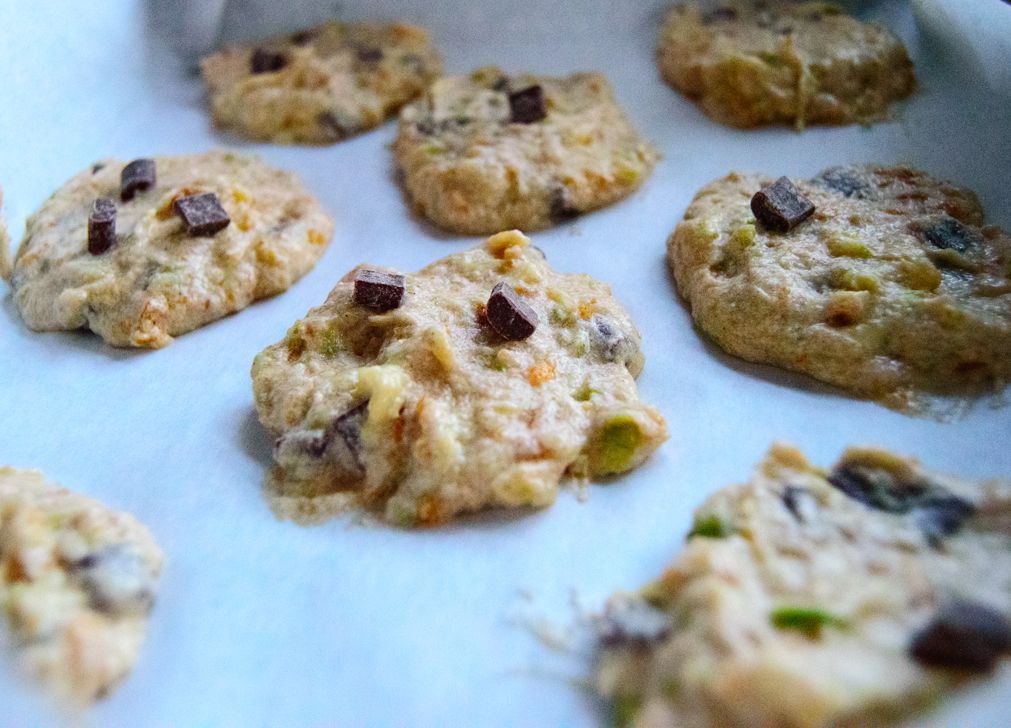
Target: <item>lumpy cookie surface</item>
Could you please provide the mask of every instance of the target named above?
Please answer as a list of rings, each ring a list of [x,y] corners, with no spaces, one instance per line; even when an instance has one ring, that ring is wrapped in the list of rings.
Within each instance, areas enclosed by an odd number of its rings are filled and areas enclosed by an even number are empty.
[[[748,726],[791,727],[895,725],[1006,661],[1011,641],[1011,481],[968,482],[926,471],[914,461],[878,449],[850,448],[830,472],[813,466],[794,448],[777,444],[748,483],[718,491],[698,509],[686,548],[657,580],[638,592],[613,596],[599,624],[600,649],[596,677],[597,690],[614,705],[624,725],[689,728]]]
[[[330,241],[332,222],[294,174],[270,168],[254,157],[214,152],[174,157],[155,157],[156,184],[125,201],[120,198],[122,162],[107,159],[76,175],[45,202],[27,221],[25,236],[15,257],[12,280],[16,303],[28,327],[41,331],[89,328],[114,346],[163,347],[176,336],[248,306],[255,300],[280,293],[311,269]],[[191,235],[174,204],[182,197],[214,193],[229,218],[228,226],[210,235]],[[99,254],[89,253],[89,213],[96,198],[111,198],[116,208],[116,239],[111,248]]]
[[[606,286],[585,275],[556,274],[525,237],[515,231],[495,235],[482,247],[448,256],[405,278],[401,305],[380,314],[355,302],[355,281],[363,269],[350,272],[333,290],[324,304],[293,325],[284,340],[264,350],[251,368],[256,405],[262,423],[278,436],[273,452],[276,465],[267,478],[267,495],[277,515],[305,521],[318,520],[351,509],[365,509],[399,525],[436,524],[460,513],[491,507],[548,506],[554,499],[562,476],[600,476],[624,472],[638,466],[667,436],[661,414],[639,400],[634,379],[643,366],[637,329]],[[489,322],[490,317],[520,337],[517,320],[499,317],[498,303],[488,303],[494,287],[504,281],[538,321],[529,338],[507,341]]]
[[[596,73],[580,73],[564,78],[524,75],[509,76],[490,66],[467,76],[442,78],[434,83],[423,97],[403,110],[393,152],[407,192],[416,211],[442,228],[462,234],[490,234],[505,229],[538,230],[621,200],[637,189],[651,172],[658,153],[636,132],[616,102],[606,78]]]
[[[405,23],[379,24],[329,22],[308,30],[254,44],[229,46],[203,59],[201,65],[215,123],[249,138],[284,143],[328,144],[377,126],[399,110],[402,105],[418,96],[441,71],[440,58],[423,29]]]
[[[689,301],[694,319],[724,350],[746,359],[796,370],[899,409],[916,409],[935,394],[975,394],[1000,388],[1011,376],[1011,238],[995,226],[985,225],[983,212],[972,192],[905,167],[852,166],[831,168],[795,186],[816,206],[812,216],[786,233],[771,232],[756,220],[748,202],[771,178],[733,173],[700,189],[668,243],[668,258],[682,296]]]
[[[148,530],[132,516],[111,510],[94,500],[47,482],[40,472],[1,467],[0,472],[0,602],[10,635],[9,643],[21,667],[68,705],[82,706],[107,695],[133,668],[144,640],[149,612],[153,604],[163,556]]]
[[[802,129],[805,124],[844,124],[880,120],[892,101],[908,96],[916,88],[912,63],[901,41],[881,25],[859,22],[831,3],[770,0],[766,2],[726,2],[708,11],[695,4],[676,5],[669,11],[661,30],[656,59],[663,77],[669,84],[697,102],[711,118],[736,127],[753,127],[767,124],[788,123]]]

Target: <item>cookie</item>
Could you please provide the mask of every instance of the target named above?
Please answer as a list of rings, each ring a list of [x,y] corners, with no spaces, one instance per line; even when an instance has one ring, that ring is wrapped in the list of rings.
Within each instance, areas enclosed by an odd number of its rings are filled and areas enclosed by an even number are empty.
[[[539,230],[618,201],[636,190],[651,172],[658,155],[653,147],[635,131],[616,102],[606,78],[596,73],[578,73],[563,79],[529,75],[509,76],[490,66],[467,76],[443,78],[434,83],[423,98],[403,109],[393,150],[404,187],[417,213],[445,229],[462,234],[491,234],[504,229]]]
[[[689,728],[716,726],[874,726],[897,724],[1006,660],[1011,646],[1011,481],[968,482],[926,471],[914,461],[874,448],[849,449],[830,472],[811,465],[797,449],[777,444],[748,483],[718,491],[699,508],[686,547],[663,575],[638,593],[615,595],[599,623],[600,650],[595,683],[626,725]]]
[[[379,24],[329,22],[292,35],[270,39],[255,45],[231,45],[201,60],[201,67],[216,125],[251,139],[285,143],[329,144],[380,125],[410,100],[418,96],[441,71],[441,59],[423,29],[405,23]]]
[[[606,285],[587,276],[556,273],[522,233],[512,231],[495,234],[481,247],[446,257],[411,275],[361,265],[339,281],[324,303],[292,326],[283,340],[258,354],[251,371],[259,420],[277,436],[273,451],[276,464],[267,479],[267,496],[277,515],[310,523],[355,508],[404,526],[442,523],[457,514],[492,507],[547,506],[553,502],[562,477],[598,477],[621,473],[640,465],[666,437],[665,422],[658,412],[639,400],[634,379],[643,366],[639,332]]]
[[[768,177],[733,173],[700,189],[668,243],[668,259],[682,296],[690,303],[694,321],[726,351],[746,359],[796,370],[898,409],[919,409],[936,394],[971,394],[1002,387],[1011,375],[1011,237],[986,222],[974,193],[906,167],[867,166],[832,167],[813,179],[797,182],[793,191]],[[814,205],[810,216],[789,227],[790,205],[798,212],[807,204]]]
[[[40,472],[1,467],[0,472],[0,598],[10,635],[9,642],[20,667],[68,705],[83,706],[107,695],[130,673],[144,641],[148,617],[153,604],[163,556],[146,527],[128,514],[111,510],[97,501],[47,482]]]
[[[831,124],[868,123],[883,118],[890,104],[913,93],[916,84],[912,63],[902,42],[880,24],[859,22],[831,3],[772,0],[756,2],[726,2],[708,12],[695,4],[675,5],[668,13],[662,27],[657,50],[657,62],[664,81],[698,103],[706,114],[718,122],[743,128],[786,123],[801,129],[807,124]]]
[[[270,168],[255,158],[220,152],[136,160],[127,165],[107,159],[76,175],[53,195],[27,220],[25,236],[15,257],[12,282],[16,303],[28,327],[40,331],[89,328],[114,346],[163,348],[176,336],[248,306],[252,301],[282,292],[312,267],[330,241],[332,222],[293,174]]]

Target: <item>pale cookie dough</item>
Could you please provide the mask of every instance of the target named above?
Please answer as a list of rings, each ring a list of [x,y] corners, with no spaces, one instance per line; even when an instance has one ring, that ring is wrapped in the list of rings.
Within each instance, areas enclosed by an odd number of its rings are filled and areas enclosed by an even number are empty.
[[[280,293],[312,268],[331,238],[332,222],[294,174],[273,169],[253,157],[211,151],[203,154],[156,158],[157,184],[124,202],[120,195],[121,162],[107,159],[78,174],[56,192],[28,219],[25,236],[16,255],[12,280],[16,303],[27,325],[35,331],[89,328],[114,346],[163,347],[176,336],[248,306],[252,301]],[[180,197],[214,192],[230,218],[228,226],[212,235],[190,236],[173,204]],[[89,252],[89,210],[97,197],[111,198],[116,204],[117,242],[98,256]]]
[[[529,75],[509,76],[490,66],[467,76],[443,78],[434,83],[423,98],[403,110],[393,150],[406,191],[417,213],[449,231],[465,234],[489,234],[505,229],[540,230],[578,215],[616,202],[634,192],[651,172],[658,156],[652,145],[637,134],[617,104],[606,79],[598,73],[578,73],[563,79]],[[532,121],[517,121],[530,111],[529,104],[515,113],[509,95],[540,87],[545,117]]]
[[[253,139],[285,143],[328,144],[377,126],[398,111],[406,103],[418,96],[441,71],[441,61],[424,30],[402,22],[387,25],[328,22],[309,30],[264,41],[258,45],[230,46],[200,61],[216,125]]]
[[[146,527],[128,514],[111,510],[97,501],[47,482],[40,472],[1,467],[0,472],[0,598],[18,665],[68,705],[83,706],[107,695],[132,669],[144,641],[148,616],[154,601],[163,556]]]
[[[637,330],[608,287],[586,275],[556,274],[524,235],[514,231],[493,235],[484,246],[448,256],[405,278],[400,306],[379,314],[353,301],[357,268],[338,283],[325,302],[291,327],[285,339],[260,353],[251,367],[256,404],[262,424],[278,435],[274,449],[276,465],[267,480],[267,495],[277,515],[310,522],[353,509],[366,509],[397,525],[437,524],[457,514],[492,507],[547,506],[553,502],[562,476],[597,477],[625,472],[641,464],[667,436],[663,416],[639,400],[634,379],[644,365]],[[510,284],[539,321],[529,338],[508,342],[489,324],[496,310],[485,305],[499,282]]]
[[[883,118],[890,103],[910,95],[916,86],[913,65],[901,41],[879,24],[859,22],[831,3],[770,0],[766,2],[723,2],[708,11],[695,4],[675,5],[669,12],[661,30],[656,56],[662,77],[672,86],[696,101],[711,118],[726,124],[742,128],[789,122],[801,130],[806,124],[829,124],[868,123]]]
[[[876,726],[896,724],[950,694],[972,677],[1006,665],[1011,633],[1011,481],[968,482],[925,471],[915,462],[875,448],[849,449],[830,472],[813,466],[794,447],[775,445],[750,482],[715,493],[699,509],[685,549],[660,578],[637,593],[613,596],[599,624],[600,647],[596,688],[614,706],[622,725],[654,728]]]
[[[828,169],[812,180],[794,182],[815,207],[814,215],[787,233],[771,232],[756,221],[748,202],[772,178],[734,173],[701,189],[668,242],[668,258],[681,294],[689,302],[695,322],[725,350],[743,358],[796,370],[899,409],[919,409],[936,394],[973,394],[1001,388],[1011,376],[1011,238],[995,226],[985,225],[983,212],[973,193],[906,167],[853,166]]]

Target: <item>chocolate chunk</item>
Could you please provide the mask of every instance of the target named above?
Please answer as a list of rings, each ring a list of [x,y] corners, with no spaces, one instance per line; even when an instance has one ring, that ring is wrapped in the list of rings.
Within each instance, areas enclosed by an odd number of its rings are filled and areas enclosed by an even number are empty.
[[[1003,614],[985,605],[963,600],[956,600],[941,608],[930,623],[913,636],[909,649],[910,656],[920,663],[933,667],[951,668],[981,672],[991,669],[999,656],[1011,649],[1011,624]]]
[[[510,122],[528,124],[542,120],[548,115],[543,90],[540,85],[533,85],[524,89],[510,93],[508,97],[511,114]]]
[[[606,646],[620,646],[624,645],[644,647],[660,642],[670,633],[672,621],[669,615],[637,597],[614,597],[607,603],[604,614],[597,623],[597,632],[600,643]]]
[[[772,184],[761,189],[751,198],[751,208],[757,220],[767,229],[782,233],[788,232],[812,215],[815,208],[809,199],[803,195],[787,177],[783,176]]]
[[[799,523],[805,523],[816,506],[815,502],[813,497],[807,489],[799,486],[787,485],[781,495],[781,499],[785,507]]]
[[[591,348],[603,361],[626,363],[635,356],[636,345],[612,320],[599,314],[594,314],[591,318],[589,324]]]
[[[871,189],[869,184],[863,179],[853,172],[844,167],[834,167],[824,171],[813,180],[846,197],[864,199],[870,196]]]
[[[360,469],[364,469],[361,457],[361,430],[368,414],[369,399],[361,403],[335,419],[328,430],[340,438]]]
[[[153,575],[140,555],[127,544],[112,544],[90,554],[72,565],[72,569],[86,592],[93,608],[111,614],[142,613],[149,611],[154,599]]]
[[[979,237],[954,217],[945,216],[939,220],[926,222],[918,222],[913,224],[913,230],[924,240],[934,248],[940,250],[952,250],[959,253],[964,253],[976,247],[979,242]]]
[[[315,37],[315,30],[304,30],[293,33],[290,37],[290,40],[293,44],[301,46],[309,44]]]
[[[230,217],[221,205],[215,193],[204,193],[179,198],[174,201],[173,206],[176,213],[182,220],[189,235],[195,237],[212,236],[227,227],[230,223]]]
[[[125,202],[132,200],[138,192],[147,191],[156,184],[156,165],[154,159],[141,158],[131,162],[124,167],[121,173],[121,181],[120,192],[121,200]]]
[[[354,279],[354,289],[353,298],[354,302],[375,311],[383,312],[398,308],[401,304],[405,293],[405,277],[398,274],[391,274],[368,269],[362,269],[357,272]]]
[[[532,335],[538,324],[539,320],[535,311],[521,299],[514,289],[505,282],[500,282],[493,287],[486,309],[487,320],[493,329],[502,337],[509,340],[520,340],[525,339]]]
[[[906,513],[912,508],[916,500],[925,493],[925,487],[915,484],[901,486],[896,482],[892,473],[882,469],[855,463],[847,463],[835,468],[827,477],[829,483],[850,497],[872,508],[892,513]]]
[[[558,187],[552,191],[549,206],[549,218],[552,223],[562,223],[573,219],[581,214],[580,210],[569,203],[568,198],[568,190],[564,187]]]
[[[252,74],[258,74],[276,72],[282,69],[287,63],[287,57],[282,53],[272,51],[262,48],[256,48],[253,53],[250,60],[250,70]]]
[[[723,22],[736,20],[738,15],[737,11],[734,7],[721,6],[704,15],[702,22],[707,25],[716,22]]]
[[[377,47],[364,47],[358,49],[356,55],[358,60],[367,63],[375,63],[381,61],[384,56],[382,49]]]
[[[346,475],[360,475],[365,471],[361,456],[361,429],[367,417],[369,400],[365,400],[332,420],[324,429],[310,429],[300,428],[289,431],[280,436],[274,444],[274,459],[284,467],[297,469],[305,457],[335,465]]]
[[[116,241],[116,206],[112,199],[105,197],[98,197],[93,203],[88,220],[88,251],[93,255],[100,255],[112,247]]]
[[[917,503],[916,521],[918,525],[930,544],[936,547],[940,545],[944,537],[953,535],[959,531],[967,520],[975,513],[976,509],[974,505],[963,499],[950,494],[927,495]]]

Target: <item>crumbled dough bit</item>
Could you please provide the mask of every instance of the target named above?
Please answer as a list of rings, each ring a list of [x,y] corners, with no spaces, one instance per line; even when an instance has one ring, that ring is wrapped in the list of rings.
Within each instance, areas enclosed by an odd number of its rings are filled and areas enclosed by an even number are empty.
[[[487,67],[466,76],[442,78],[435,82],[421,99],[403,110],[393,152],[407,192],[417,212],[447,230],[465,234],[490,234],[505,229],[539,230],[571,219],[579,215],[617,202],[634,192],[650,174],[659,155],[651,144],[638,135],[615,100],[607,80],[599,73],[578,73],[565,78],[524,75],[507,76],[499,68]]]
[[[883,118],[890,104],[911,94],[915,88],[913,65],[902,42],[881,25],[859,22],[832,3],[768,0],[761,2],[731,0],[708,12],[694,3],[679,4],[671,8],[662,27],[656,57],[664,80],[687,96],[698,101],[705,113],[719,122],[738,127],[788,123],[801,129],[807,124],[831,124],[868,123]]]
[[[404,23],[380,24],[327,22],[312,29],[250,45],[229,46],[203,59],[201,65],[215,124],[252,139],[285,143],[329,144],[375,127],[393,115],[406,103],[417,97],[441,71],[441,59],[423,29]]]
[[[764,176],[733,173],[700,189],[668,243],[668,258],[681,295],[689,301],[695,321],[727,351],[748,360],[769,363],[802,372],[903,411],[927,410],[938,395],[972,396],[1001,389],[1011,377],[1011,236],[988,224],[973,193],[909,168],[866,165],[829,168],[813,179],[795,182],[799,192],[813,204],[814,212],[787,232],[772,231],[755,219],[749,201],[773,180]]]
[[[90,329],[114,346],[160,348],[170,343],[173,337],[235,312],[262,298],[278,294],[311,269],[326,248],[332,233],[332,221],[294,174],[270,168],[256,158],[222,151],[154,159],[158,179],[139,190],[133,183],[123,188],[123,162],[107,159],[78,174],[57,191],[27,221],[26,232],[16,256],[11,279],[15,301],[28,327],[38,331]],[[99,211],[108,214],[95,220],[96,200],[102,200]],[[129,200],[121,199],[127,188]]]
[[[684,550],[658,579],[637,593],[615,595],[600,620],[596,689],[612,705],[621,725],[655,728],[701,728],[737,726],[827,727],[900,724],[965,684],[967,677],[983,675],[1008,657],[1011,646],[1011,481],[968,482],[926,471],[913,461],[876,448],[850,448],[831,471],[812,466],[796,448],[776,444],[748,483],[718,491],[698,509]]]
[[[639,400],[634,379],[643,366],[639,332],[605,285],[585,275],[556,274],[524,235],[513,231],[492,236],[484,246],[446,257],[415,273],[402,276],[403,296],[395,308],[379,311],[355,301],[355,285],[361,270],[392,274],[364,265],[346,275],[324,303],[290,328],[284,340],[266,349],[254,361],[252,373],[256,404],[262,423],[277,435],[274,467],[267,480],[267,496],[278,515],[304,521],[320,520],[352,508],[367,509],[399,525],[436,524],[460,513],[491,507],[547,506],[552,503],[562,477],[596,477],[625,472],[641,464],[667,436],[661,414]],[[521,340],[506,339],[488,320],[489,295],[501,283],[509,284],[519,302],[533,311],[533,332]],[[580,315],[581,303],[593,301],[592,314]]]
[[[40,472],[1,467],[0,472],[0,600],[18,664],[70,707],[84,706],[107,695],[133,668],[144,640],[148,615],[153,605],[163,556],[148,530],[130,515],[111,510],[98,502],[47,482]]]

